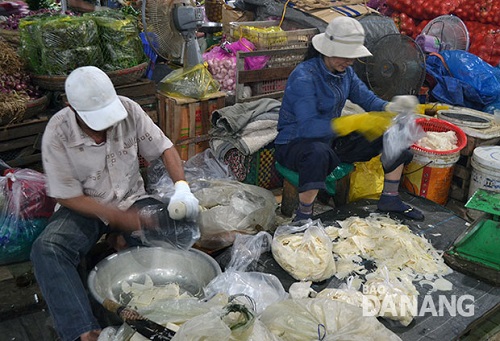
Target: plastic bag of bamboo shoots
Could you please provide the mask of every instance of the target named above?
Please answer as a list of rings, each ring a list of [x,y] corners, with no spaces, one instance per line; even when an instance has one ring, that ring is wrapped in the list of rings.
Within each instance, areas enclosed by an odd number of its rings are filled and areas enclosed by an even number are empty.
[[[301,226],[289,226],[287,225],[278,227],[274,235],[272,246],[272,253],[274,258],[282,268],[297,280],[319,282],[334,276],[336,270],[335,261],[333,257],[332,244],[320,221],[310,221]]]
[[[398,336],[388,329],[373,316],[364,316],[362,309],[341,301],[335,301],[323,298],[304,298],[306,299],[285,300],[269,305],[259,318],[272,333],[279,336],[281,340],[286,341],[321,340],[325,341],[344,340],[401,341]]]

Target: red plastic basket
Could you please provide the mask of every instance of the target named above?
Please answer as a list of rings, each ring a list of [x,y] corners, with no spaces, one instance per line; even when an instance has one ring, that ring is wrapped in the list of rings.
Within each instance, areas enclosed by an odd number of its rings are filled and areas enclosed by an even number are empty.
[[[422,127],[424,131],[429,132],[445,132],[450,130],[455,132],[457,137],[457,147],[451,150],[442,151],[438,151],[429,149],[419,146],[415,144],[410,147],[414,150],[430,154],[442,155],[453,154],[458,152],[466,146],[467,142],[467,137],[465,133],[457,126],[447,121],[435,118],[427,117],[417,118],[416,122]]]

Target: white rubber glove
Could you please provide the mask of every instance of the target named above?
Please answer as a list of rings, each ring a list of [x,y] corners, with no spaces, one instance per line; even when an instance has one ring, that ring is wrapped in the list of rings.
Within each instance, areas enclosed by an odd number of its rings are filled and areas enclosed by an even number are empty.
[[[190,221],[195,221],[199,213],[199,202],[197,198],[193,195],[187,182],[182,180],[176,182],[174,186],[175,191],[173,195],[170,200],[168,207],[167,207],[170,217],[175,220],[179,220],[185,218]]]
[[[399,95],[401,96],[396,96],[386,105],[385,110],[389,112],[402,113],[416,113],[419,102],[416,96],[410,95]]]

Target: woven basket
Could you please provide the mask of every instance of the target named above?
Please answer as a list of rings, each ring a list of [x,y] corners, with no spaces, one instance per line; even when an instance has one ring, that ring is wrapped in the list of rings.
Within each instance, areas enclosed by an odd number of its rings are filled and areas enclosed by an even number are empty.
[[[133,67],[125,69],[108,72],[107,73],[114,85],[117,86],[132,83],[142,77],[149,63],[146,62]],[[37,75],[33,74],[31,76],[34,83],[43,89],[55,91],[64,91],[64,87],[67,76],[55,76]]]
[[[45,95],[39,98],[28,102],[26,108],[23,118],[25,120],[33,117],[40,113],[48,107],[49,101],[49,96]]]
[[[32,117],[36,115],[42,111],[48,106],[49,102],[49,96],[45,95],[37,99],[33,100],[27,102],[24,112],[17,114],[13,112],[3,115],[0,119],[0,126],[6,126],[17,123],[21,122]]]
[[[115,86],[123,85],[132,83],[139,79],[143,76],[148,65],[148,62],[146,62],[131,68],[107,72],[107,76],[108,75]]]
[[[10,45],[16,48],[19,46],[20,42],[20,36],[19,31],[15,30],[12,30],[0,29],[0,36],[6,40]]]

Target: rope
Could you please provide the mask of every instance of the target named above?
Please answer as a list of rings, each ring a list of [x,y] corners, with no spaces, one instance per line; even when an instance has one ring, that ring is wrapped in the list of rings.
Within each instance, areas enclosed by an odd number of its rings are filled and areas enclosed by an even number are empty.
[[[318,335],[318,341],[323,341],[325,339],[326,335],[326,327],[322,324],[318,324],[318,329],[317,327]]]
[[[412,174],[426,167],[432,163],[434,162],[432,161],[430,161],[421,167],[414,170],[410,172],[404,173],[401,175],[407,175]]]
[[[290,1],[291,0],[287,0],[284,6],[283,11],[280,22],[278,26],[281,28],[283,22],[285,18],[286,11],[288,4]]]

